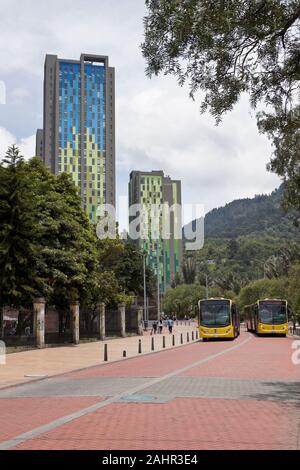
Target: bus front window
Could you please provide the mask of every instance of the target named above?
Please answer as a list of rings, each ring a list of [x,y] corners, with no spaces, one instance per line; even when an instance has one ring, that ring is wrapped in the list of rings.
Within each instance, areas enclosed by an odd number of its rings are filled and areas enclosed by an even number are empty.
[[[215,328],[218,327],[224,327],[229,326],[231,322],[230,309],[230,303],[227,301],[201,301],[200,321],[203,326]]]
[[[261,323],[270,324],[283,324],[287,322],[287,311],[285,303],[279,302],[281,303],[271,303],[261,302],[259,310],[259,318]]]

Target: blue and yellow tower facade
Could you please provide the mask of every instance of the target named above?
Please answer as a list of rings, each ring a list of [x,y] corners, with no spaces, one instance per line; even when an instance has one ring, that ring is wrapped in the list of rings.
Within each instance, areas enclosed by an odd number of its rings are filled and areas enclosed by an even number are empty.
[[[79,61],[60,59],[56,56],[47,55],[45,63],[44,98],[43,158],[46,165],[56,174],[63,172],[69,173],[80,190],[83,204],[91,223],[97,223],[97,212],[99,207],[105,204],[115,205],[115,75],[114,68],[109,67],[108,56],[82,54]]]
[[[171,287],[176,277],[181,271],[183,246],[182,241],[181,182],[164,175],[164,171],[141,172],[143,171],[133,171],[130,176],[129,189],[129,205],[132,206],[138,204],[142,210],[137,215],[143,214],[139,228],[140,235],[137,239],[130,229],[130,236],[136,243],[141,250],[146,253],[147,264],[159,278],[161,294],[165,293],[167,289]],[[130,224],[135,221],[135,216],[130,216],[129,220]]]

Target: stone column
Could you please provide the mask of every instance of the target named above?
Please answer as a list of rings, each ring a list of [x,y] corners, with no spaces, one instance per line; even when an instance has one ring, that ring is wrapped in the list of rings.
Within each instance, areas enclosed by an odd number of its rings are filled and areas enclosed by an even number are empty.
[[[46,304],[45,299],[41,298],[35,300],[33,305],[34,311],[34,333],[36,340],[36,344],[37,348],[41,349],[45,347],[45,306]]]
[[[137,333],[139,336],[143,336],[143,309],[142,307],[138,307],[136,315],[137,315]]]
[[[118,309],[118,329],[120,333],[121,337],[126,337],[126,316],[125,318],[126,312],[126,305],[124,304],[119,304]]]
[[[105,312],[106,308],[105,303],[99,303],[97,306],[97,311],[99,318],[99,336],[101,341],[104,341],[106,336],[105,325]]]
[[[80,341],[79,326],[79,318],[80,306],[79,302],[72,302],[70,305],[71,324],[72,338],[73,344],[78,345]]]

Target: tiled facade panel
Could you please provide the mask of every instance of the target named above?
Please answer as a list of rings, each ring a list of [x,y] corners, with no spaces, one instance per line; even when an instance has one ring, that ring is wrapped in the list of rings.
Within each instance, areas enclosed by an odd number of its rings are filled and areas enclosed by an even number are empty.
[[[91,222],[96,223],[97,219],[97,207],[106,202],[106,156],[105,152],[106,144],[106,115],[105,111],[106,107],[105,96],[106,96],[105,85],[106,81],[105,74],[105,66],[99,65],[85,64],[84,68],[85,78],[85,95],[84,118],[85,135],[84,138],[84,156],[86,160],[87,174],[86,172],[85,205],[86,209]]]
[[[58,166],[58,171],[70,173],[76,185],[81,185],[81,169],[80,140],[80,118],[81,88],[80,65],[64,62],[60,62],[59,67],[59,143]]]

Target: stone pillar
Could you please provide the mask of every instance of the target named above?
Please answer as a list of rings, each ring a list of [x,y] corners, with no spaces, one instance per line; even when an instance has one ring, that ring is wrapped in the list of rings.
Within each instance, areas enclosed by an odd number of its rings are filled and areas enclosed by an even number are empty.
[[[125,318],[126,312],[126,305],[124,304],[119,304],[118,307],[118,329],[120,333],[121,337],[126,337],[126,316]]]
[[[34,313],[34,333],[36,340],[36,344],[37,348],[41,349],[45,347],[45,306],[46,304],[45,299],[41,298],[35,300],[33,305]]]
[[[142,307],[138,307],[136,315],[137,315],[137,333],[139,336],[143,336],[143,309]]]
[[[105,313],[106,307],[104,303],[101,303],[97,304],[97,311],[99,318],[99,336],[101,341],[104,341],[106,336],[105,325]]]
[[[79,316],[80,306],[79,302],[72,302],[70,305],[71,324],[72,338],[73,344],[78,345],[80,341],[79,326]]]

